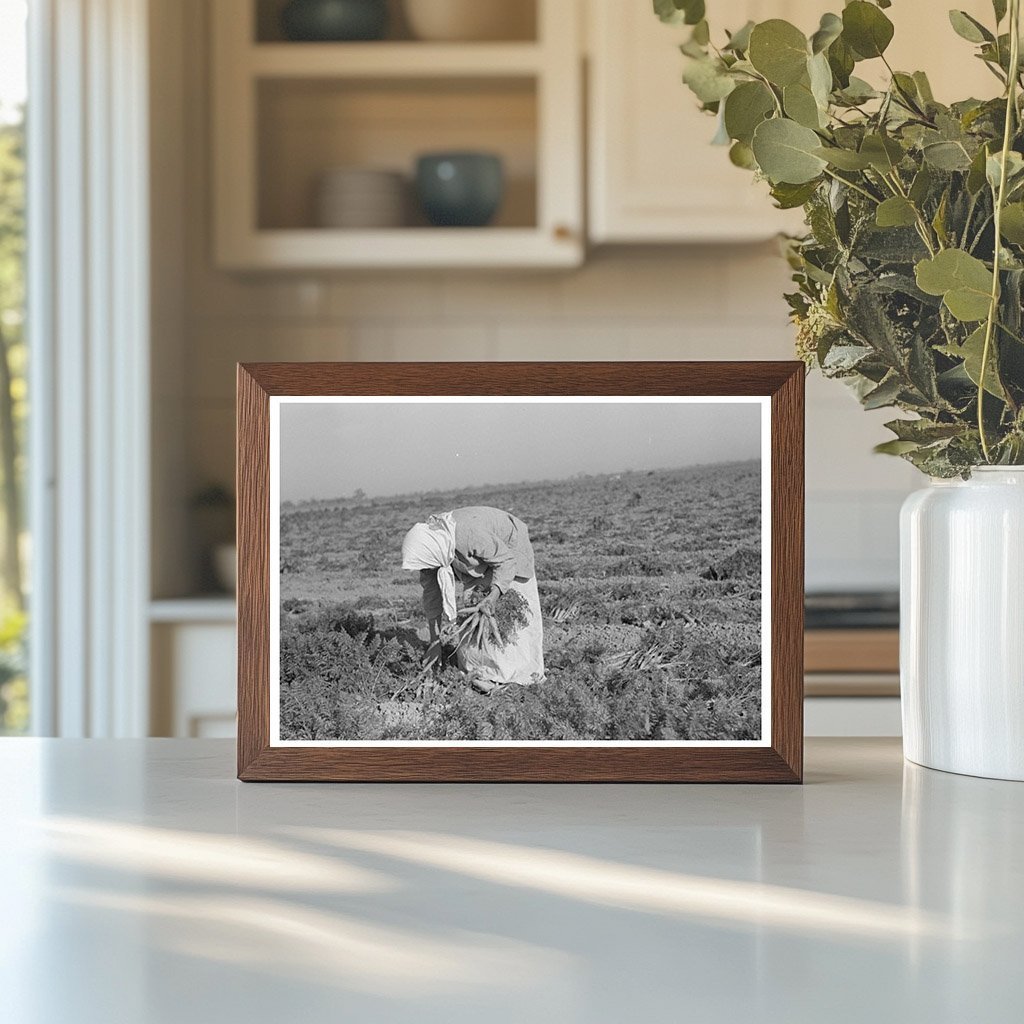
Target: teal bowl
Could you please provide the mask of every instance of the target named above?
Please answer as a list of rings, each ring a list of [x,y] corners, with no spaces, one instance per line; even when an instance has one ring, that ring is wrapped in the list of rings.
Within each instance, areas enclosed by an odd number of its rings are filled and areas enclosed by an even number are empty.
[[[426,154],[418,158],[416,172],[416,190],[425,215],[432,225],[446,227],[482,227],[490,223],[498,212],[504,197],[505,187],[503,163],[498,155],[478,152],[447,152]]]
[[[313,42],[366,41],[382,39],[386,31],[388,20],[387,0],[291,0],[281,12],[281,22],[283,33],[288,40]]]

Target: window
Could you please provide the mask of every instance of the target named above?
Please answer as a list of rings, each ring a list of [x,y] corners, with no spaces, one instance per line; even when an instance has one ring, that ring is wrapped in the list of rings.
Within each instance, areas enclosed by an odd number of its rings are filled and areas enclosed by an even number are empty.
[[[26,0],[0,0],[0,734],[20,734],[29,728],[29,709],[25,643],[27,622],[26,567],[29,549],[25,523],[25,441],[27,409],[25,315],[25,214]]]

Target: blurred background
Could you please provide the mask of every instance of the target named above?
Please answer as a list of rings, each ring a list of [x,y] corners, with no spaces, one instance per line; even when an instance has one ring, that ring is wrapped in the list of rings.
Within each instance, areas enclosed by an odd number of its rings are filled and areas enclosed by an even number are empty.
[[[270,360],[585,360],[790,359],[795,351],[784,299],[789,274],[775,236],[801,230],[800,217],[774,210],[762,189],[710,142],[716,131],[680,82],[682,30],[661,26],[644,0],[85,0],[0,0],[0,722],[5,733],[228,736],[234,729],[233,493],[235,362]],[[896,660],[897,517],[901,501],[920,481],[906,463],[872,454],[887,414],[865,414],[841,385],[808,378],[807,449],[808,728],[811,733],[888,734],[898,731]],[[992,94],[983,68],[946,58],[960,47],[941,10],[924,0],[902,0],[891,9],[898,44],[927,52],[938,98]],[[820,0],[708,0],[713,34],[751,18],[786,17],[812,32],[823,9]]]

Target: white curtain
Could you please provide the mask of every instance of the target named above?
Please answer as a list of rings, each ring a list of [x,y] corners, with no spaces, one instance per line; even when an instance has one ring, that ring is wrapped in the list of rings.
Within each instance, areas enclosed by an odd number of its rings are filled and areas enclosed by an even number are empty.
[[[145,736],[148,718],[149,205],[148,165],[147,0],[31,0],[29,54],[29,335],[31,370],[30,466],[32,562],[30,686],[33,700],[33,731],[44,736]]]

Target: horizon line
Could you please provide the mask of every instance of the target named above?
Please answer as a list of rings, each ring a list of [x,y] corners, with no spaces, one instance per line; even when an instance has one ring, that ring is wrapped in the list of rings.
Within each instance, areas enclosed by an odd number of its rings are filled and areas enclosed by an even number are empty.
[[[403,491],[387,494],[365,494],[364,499],[359,499],[354,496],[314,497],[295,499],[281,498],[280,506],[314,503],[358,502],[362,500],[369,500],[429,497],[430,495],[507,487],[533,486],[604,477],[620,478],[625,475],[639,474],[643,475],[676,472],[710,467],[738,465],[748,463],[761,465],[761,457],[692,463],[681,466],[623,470],[615,472],[597,473],[580,473],[570,477],[525,479],[502,482],[465,485],[460,487],[437,488],[425,491]]]

